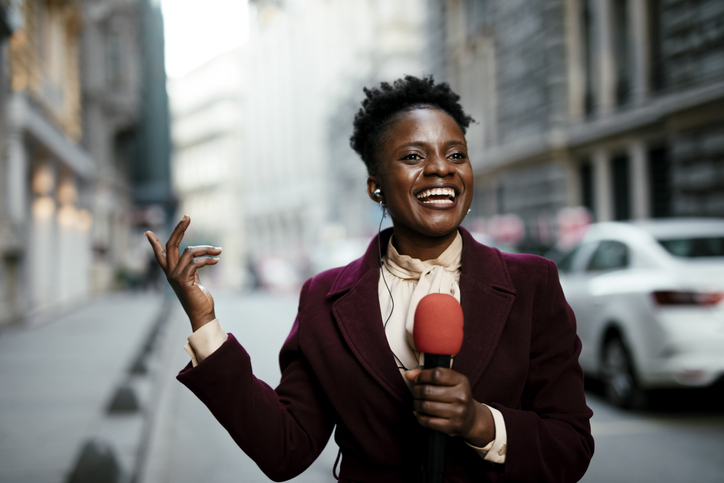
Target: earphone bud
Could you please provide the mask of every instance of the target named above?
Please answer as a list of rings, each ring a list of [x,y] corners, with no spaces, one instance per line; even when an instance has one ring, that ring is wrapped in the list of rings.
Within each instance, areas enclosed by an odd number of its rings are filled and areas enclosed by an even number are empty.
[[[374,198],[380,198],[382,195],[382,191],[378,188],[373,191]]]

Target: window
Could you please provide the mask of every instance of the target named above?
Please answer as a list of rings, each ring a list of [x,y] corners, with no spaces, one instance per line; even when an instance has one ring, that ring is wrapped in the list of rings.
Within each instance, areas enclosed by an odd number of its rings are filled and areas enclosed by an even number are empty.
[[[581,244],[569,252],[557,263],[557,267],[560,272],[566,273],[571,271],[572,263],[580,249]]]
[[[622,106],[628,103],[630,99],[631,81],[631,58],[630,54],[631,48],[630,42],[628,4],[628,0],[614,0],[612,5],[613,11],[613,31],[614,51],[616,66],[615,100],[617,106]]]
[[[120,91],[123,85],[123,58],[124,56],[122,39],[119,33],[113,32],[108,35],[105,47],[106,49],[105,57],[106,67],[106,84],[109,89],[113,91]]]
[[[671,254],[678,257],[690,258],[711,257],[724,257],[724,237],[702,237],[700,238],[689,238],[662,240],[658,240],[661,245]]]
[[[631,206],[630,193],[629,158],[625,155],[621,155],[613,158],[611,162],[613,189],[614,220],[627,220],[631,218],[630,207]]]
[[[649,80],[652,90],[657,91],[663,90],[665,86],[665,82],[663,64],[663,55],[662,51],[663,39],[661,32],[661,22],[662,20],[660,0],[648,0],[648,9],[650,21],[649,33],[648,31],[650,50],[650,63]]]
[[[671,205],[671,194],[672,190],[671,186],[670,165],[667,149],[664,147],[658,147],[649,151],[649,168],[651,216],[654,218],[663,218],[671,216],[672,212]]]
[[[626,268],[629,263],[629,251],[626,245],[617,241],[603,241],[595,251],[589,262],[587,269],[589,271],[610,270]]]
[[[580,177],[581,199],[581,205],[588,209],[592,214],[594,210],[593,203],[593,169],[589,159],[580,164],[579,173]]]
[[[583,45],[583,58],[585,82],[584,89],[584,107],[586,116],[591,118],[595,109],[595,92],[597,88],[597,70],[595,65],[596,53],[596,48],[594,24],[593,7],[590,0],[583,0],[581,12],[582,37]]]

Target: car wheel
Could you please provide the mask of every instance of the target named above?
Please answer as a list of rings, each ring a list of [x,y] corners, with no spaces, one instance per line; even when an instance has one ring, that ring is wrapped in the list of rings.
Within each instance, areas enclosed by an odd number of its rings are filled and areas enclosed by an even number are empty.
[[[641,393],[636,380],[630,355],[622,340],[618,335],[607,340],[603,349],[601,365],[601,372],[605,395],[610,403],[623,408],[630,408],[638,405],[641,401]]]

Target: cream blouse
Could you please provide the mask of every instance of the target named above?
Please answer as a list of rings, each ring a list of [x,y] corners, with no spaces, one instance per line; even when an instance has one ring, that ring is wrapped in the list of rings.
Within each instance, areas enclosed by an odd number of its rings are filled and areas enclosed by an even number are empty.
[[[459,284],[463,243],[459,231],[453,242],[438,258],[424,261],[400,254],[393,245],[394,234],[389,240],[386,254],[383,260],[378,288],[378,293],[383,322],[388,341],[403,379],[411,389],[413,384],[404,376],[405,372],[424,364],[424,355],[416,350],[413,337],[414,315],[419,301],[426,295],[433,293],[445,293],[451,295],[461,302]],[[507,446],[507,435],[502,413],[496,409],[486,405],[492,413],[495,425],[495,439],[483,448],[470,445],[485,459],[494,463],[504,463]]]

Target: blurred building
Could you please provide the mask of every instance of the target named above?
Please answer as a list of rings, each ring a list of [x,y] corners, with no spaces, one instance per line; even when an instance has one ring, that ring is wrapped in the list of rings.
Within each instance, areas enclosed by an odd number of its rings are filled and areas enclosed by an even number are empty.
[[[146,1],[102,0],[51,2],[43,0],[29,0],[6,3],[14,29],[3,65],[9,76],[9,85],[2,86],[4,115],[0,199],[0,227],[2,254],[0,297],[0,321],[21,320],[24,316],[73,303],[93,293],[113,288],[114,275],[130,264],[128,236],[134,223],[132,205],[141,202],[133,196],[152,176],[145,173],[149,164],[166,164],[165,190],[159,195],[164,202],[170,195],[168,171],[168,142],[155,152],[149,147],[161,144],[153,137],[168,139],[168,121],[164,127],[162,114],[154,118],[148,111],[163,111],[166,79],[147,71],[142,62],[158,63],[158,41],[163,66],[163,35],[159,9]]]
[[[21,250],[21,242],[17,232],[17,228],[11,221],[8,206],[8,194],[9,184],[5,178],[7,170],[7,161],[3,155],[5,151],[7,98],[9,89],[8,80],[7,44],[13,29],[11,18],[12,10],[10,1],[0,1],[0,314],[9,314],[5,316],[0,315],[0,321],[19,312],[17,289],[17,284],[13,282],[17,277],[16,272],[18,264],[16,260]]]
[[[243,47],[221,55],[171,83],[175,153],[173,162],[174,184],[180,198],[179,215],[188,214],[192,219],[188,242],[219,245],[224,247],[223,262],[208,274],[212,281],[234,288],[260,283],[272,289],[295,290],[308,273],[350,261],[361,254],[378,224],[381,209],[366,196],[366,168],[349,146],[353,117],[363,97],[362,87],[423,70],[425,4],[415,0],[388,2],[365,0],[350,2],[267,0],[251,0],[249,6],[249,38]]]
[[[334,260],[338,243],[374,232],[379,218],[379,208],[366,196],[366,168],[349,146],[353,117],[363,97],[362,87],[397,78],[406,73],[418,73],[423,69],[425,4],[414,0],[383,2],[369,0],[350,2],[330,2],[322,0],[308,0],[303,2],[259,0],[252,2],[252,23],[248,45],[249,93],[245,119],[247,136],[244,170],[250,182],[246,183],[244,209],[248,251],[254,259],[281,258],[291,261],[308,260],[308,265],[295,267],[305,275],[324,267],[314,260]]]
[[[170,125],[164,63],[163,19],[157,2],[150,0],[85,0],[82,44],[83,104],[85,133],[82,141],[96,165],[97,172],[92,189],[94,224],[92,232],[93,266],[93,289],[96,293],[139,283],[150,267],[150,252],[142,232],[151,228],[163,237],[174,206],[170,180]]]
[[[473,209],[481,225],[505,214],[521,216],[526,229],[522,246],[535,250],[548,246],[555,240],[558,214],[563,207],[585,206],[596,221],[675,216],[724,216],[724,2],[716,0],[548,0],[536,3],[519,0],[451,0],[428,2],[429,68],[439,78],[448,79],[477,123],[467,133],[476,177],[476,198]]]
[[[5,274],[3,292],[7,310],[2,318],[13,318],[76,298],[89,291],[89,280],[86,275],[91,263],[89,244],[92,219],[88,188],[95,174],[95,166],[88,154],[78,143],[83,133],[79,62],[79,39],[82,22],[82,8],[78,2],[51,3],[40,1],[14,2],[15,27],[9,49],[10,90],[5,101],[6,114],[3,173],[6,231],[13,240],[13,251],[4,257]]]
[[[204,244],[223,247],[223,262],[207,273],[214,283],[236,290],[246,284],[245,275],[247,266],[244,233],[244,199],[255,179],[244,164],[244,150],[245,134],[243,116],[247,115],[244,103],[247,96],[251,95],[246,88],[249,76],[244,63],[244,49],[235,49],[218,56],[182,77],[171,80],[169,87],[172,106],[172,133],[174,152],[172,163],[173,185],[179,199],[178,213],[190,215],[192,222],[184,242],[195,245]]]

